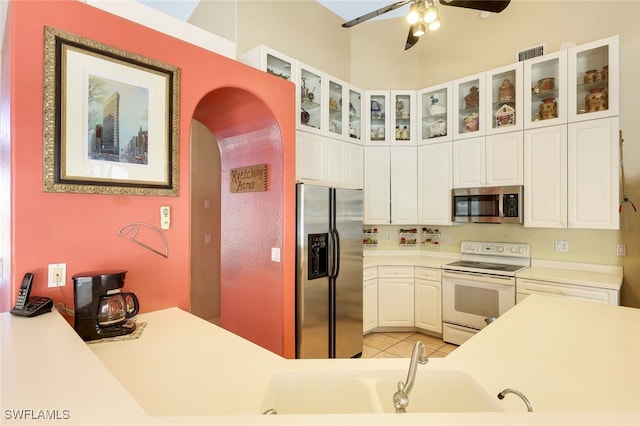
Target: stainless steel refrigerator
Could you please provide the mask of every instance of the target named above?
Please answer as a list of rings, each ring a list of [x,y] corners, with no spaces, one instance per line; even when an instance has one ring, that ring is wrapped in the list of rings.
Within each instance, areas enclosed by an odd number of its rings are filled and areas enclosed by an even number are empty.
[[[356,190],[324,187],[297,183],[297,202],[296,309],[296,358],[346,358],[357,357],[362,354],[363,338],[362,226],[363,216],[362,190]]]

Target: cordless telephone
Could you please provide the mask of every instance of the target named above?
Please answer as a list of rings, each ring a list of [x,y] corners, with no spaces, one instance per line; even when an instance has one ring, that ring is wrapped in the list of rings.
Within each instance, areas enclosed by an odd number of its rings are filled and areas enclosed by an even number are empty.
[[[25,275],[20,286],[17,299],[16,304],[10,312],[11,314],[19,316],[32,317],[48,312],[50,312],[53,306],[53,302],[51,298],[38,296],[30,297],[31,288],[33,283],[34,274],[28,271]]]

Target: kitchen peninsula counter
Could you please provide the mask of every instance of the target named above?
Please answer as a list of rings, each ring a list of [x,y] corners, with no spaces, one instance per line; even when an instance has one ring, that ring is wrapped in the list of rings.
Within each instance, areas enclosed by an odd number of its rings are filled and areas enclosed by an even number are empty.
[[[404,380],[409,359],[287,360],[177,308],[173,308],[142,314],[137,321],[147,323],[139,339],[86,345],[56,311],[31,319],[11,317],[8,313],[0,315],[2,326],[2,394],[3,424],[43,424],[41,420],[22,422],[7,418],[7,410],[26,409],[68,409],[71,417],[60,424],[217,424],[395,425],[403,415],[402,424],[462,425],[515,424],[612,424],[637,425],[640,420],[640,310],[567,299],[533,295],[519,304],[444,359],[432,359],[424,368],[464,370],[492,395],[509,386],[522,391],[532,402],[535,413],[525,413],[523,403],[512,394],[500,402],[508,412],[483,413],[304,415],[259,416],[261,401],[270,376],[282,371],[345,369],[397,369],[403,373],[397,380]]]

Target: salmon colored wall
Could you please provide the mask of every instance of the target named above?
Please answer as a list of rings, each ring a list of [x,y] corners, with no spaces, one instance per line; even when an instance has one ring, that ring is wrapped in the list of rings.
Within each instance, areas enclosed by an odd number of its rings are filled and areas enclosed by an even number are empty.
[[[250,214],[251,223],[279,234],[283,260],[277,268],[267,258],[248,257],[252,267],[263,268],[275,277],[269,284],[270,297],[278,300],[267,326],[278,330],[269,334],[264,346],[291,358],[293,352],[294,232],[294,148],[295,134],[293,88],[290,84],[223,57],[112,15],[77,1],[13,1],[7,18],[11,29],[11,58],[11,76],[10,106],[11,110],[12,188],[12,240],[11,291],[14,295],[18,281],[25,272],[32,271],[36,276],[33,293],[48,296],[73,306],[72,275],[87,270],[121,268],[128,270],[125,288],[138,294],[143,312],[176,306],[189,310],[190,245],[189,208],[189,136],[191,120],[201,99],[221,88],[230,87],[250,93],[245,98],[252,104],[268,105],[270,119],[259,123],[279,128],[282,138],[281,150],[273,168],[278,179],[270,181],[276,188],[265,197],[275,197],[270,203],[281,207],[281,214],[275,217]],[[181,72],[180,119],[180,195],[176,197],[152,197],[47,193],[42,192],[42,169],[43,26],[49,26],[109,45],[178,66]],[[132,222],[144,222],[159,226],[159,208],[162,204],[171,206],[171,229],[164,232],[169,244],[169,255],[166,259],[129,242],[127,238],[118,236],[118,228]],[[47,265],[51,263],[67,263],[67,286],[59,289],[47,289]],[[255,125],[243,128],[236,126],[232,129],[220,125],[211,131],[220,139],[232,138],[240,132],[261,128]],[[238,322],[247,323],[239,329],[251,328],[256,321],[250,308]],[[233,275],[234,279],[252,281],[256,275],[242,270]],[[201,116],[207,108],[212,113],[220,113],[222,108],[207,104],[200,103]],[[249,235],[246,229],[230,228],[238,240]],[[234,294],[238,304],[247,299],[249,288]],[[254,118],[250,115],[241,115],[248,123]],[[239,207],[233,214],[245,215]],[[278,137],[270,134],[270,145]],[[235,256],[244,256],[240,247]]]

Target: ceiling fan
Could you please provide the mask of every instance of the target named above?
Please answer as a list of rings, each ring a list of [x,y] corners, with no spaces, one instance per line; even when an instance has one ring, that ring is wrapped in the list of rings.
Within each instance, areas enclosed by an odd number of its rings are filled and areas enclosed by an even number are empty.
[[[420,37],[425,33],[425,29],[436,30],[440,25],[438,14],[433,0],[402,0],[368,13],[342,24],[342,27],[349,28],[363,22],[411,3],[407,19],[410,25],[409,33],[406,41],[405,50],[407,50],[417,43]],[[439,0],[441,5],[466,8],[495,13],[501,13],[509,4],[511,0]]]

